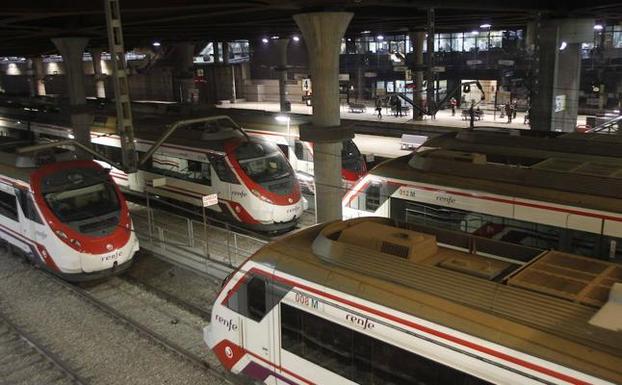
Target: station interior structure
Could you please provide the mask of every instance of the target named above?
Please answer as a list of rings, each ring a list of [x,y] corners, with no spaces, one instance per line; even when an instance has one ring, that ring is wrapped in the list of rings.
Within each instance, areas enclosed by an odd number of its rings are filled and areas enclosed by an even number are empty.
[[[74,151],[77,158],[106,161],[117,184],[135,200],[128,206],[143,252],[163,256],[166,262],[222,279],[245,260],[277,235],[331,221],[372,215],[403,219],[426,214],[426,225],[444,223],[452,231],[466,231],[484,238],[505,213],[474,220],[464,207],[450,212],[439,208],[480,185],[468,182],[462,163],[491,167],[482,191],[471,194],[495,205],[510,202],[501,196],[514,194],[511,226],[529,225],[516,243],[599,258],[600,279],[604,292],[589,306],[609,307],[597,317],[615,342],[622,332],[622,197],[619,189],[622,170],[622,3],[614,1],[568,2],[526,0],[513,3],[485,0],[432,2],[424,0],[318,0],[212,1],[120,0],[76,1],[56,0],[5,3],[0,10],[0,125],[2,137],[27,130],[33,147],[54,145]],[[438,186],[434,204],[418,211],[419,206],[392,198],[385,208],[382,198],[429,192],[439,181],[432,160],[447,168],[437,174],[457,173],[455,193]],[[621,346],[606,346],[610,367],[583,371],[604,381],[548,382],[620,384]],[[518,214],[518,193],[530,210],[545,210],[540,198],[564,213],[569,232],[563,232],[553,224],[555,214]],[[188,196],[181,204],[157,188],[176,178],[184,181],[174,188]],[[581,273],[562,265],[551,280],[576,278]],[[267,178],[256,161],[263,156],[270,173],[282,173],[285,183]],[[403,182],[410,168],[427,175],[408,187]],[[219,140],[211,142],[195,130],[205,124]],[[579,226],[598,217],[595,235]],[[275,209],[243,207],[248,198]],[[205,213],[209,205],[220,207],[214,219]],[[499,134],[505,138],[493,145],[488,135]],[[434,147],[443,148],[435,157],[424,152]],[[141,169],[150,179],[132,178]],[[272,147],[283,152],[284,160],[273,155]],[[197,153],[182,160],[181,150]],[[255,146],[235,147],[245,139]],[[506,383],[491,375],[487,380]],[[496,174],[498,165],[508,168]]]

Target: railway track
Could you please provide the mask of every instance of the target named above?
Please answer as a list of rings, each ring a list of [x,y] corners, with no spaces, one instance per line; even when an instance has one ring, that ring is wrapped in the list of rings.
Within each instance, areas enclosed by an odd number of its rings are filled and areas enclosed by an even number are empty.
[[[12,322],[6,315],[0,312],[0,379],[2,384],[26,385],[30,384],[81,385],[87,385],[88,381],[84,379],[72,368],[44,346],[32,336]]]
[[[150,340],[161,347],[176,354],[193,365],[203,369],[224,380],[224,373],[214,368],[204,359],[197,354],[183,347],[147,326],[135,320],[100,298],[91,291],[82,287],[66,282],[52,274],[48,274],[50,279],[54,280],[65,289],[69,291],[76,296],[82,299],[127,327]],[[110,282],[113,278],[100,285]]]

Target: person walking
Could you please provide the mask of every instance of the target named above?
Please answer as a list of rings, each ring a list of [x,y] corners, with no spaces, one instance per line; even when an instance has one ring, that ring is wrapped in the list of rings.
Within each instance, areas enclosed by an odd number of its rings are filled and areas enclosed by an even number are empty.
[[[474,103],[472,100],[470,107],[468,111],[469,115],[470,122],[469,129],[472,130],[474,129],[475,114]]]
[[[516,119],[517,115],[517,107],[518,103],[517,99],[514,99],[511,106],[512,108],[512,118],[515,119]]]
[[[507,123],[511,123],[512,121],[512,108],[510,102],[506,102],[505,107],[505,111],[507,118]]]
[[[456,108],[457,104],[457,101],[453,96],[450,100],[451,109],[452,113],[452,116],[455,116]]]
[[[429,104],[429,111],[428,111],[431,116],[431,119],[434,120],[436,119],[437,107],[437,105],[435,101],[433,100],[431,100]]]
[[[376,99],[375,103],[377,114],[377,116],[380,120],[382,117],[382,101],[379,95]]]
[[[396,116],[398,116],[398,114],[401,118],[402,114],[402,103],[399,97],[397,97],[396,100]]]

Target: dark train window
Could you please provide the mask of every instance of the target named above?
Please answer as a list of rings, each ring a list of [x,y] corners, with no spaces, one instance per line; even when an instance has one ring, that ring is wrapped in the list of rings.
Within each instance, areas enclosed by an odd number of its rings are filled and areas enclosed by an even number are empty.
[[[306,148],[303,142],[298,140],[295,143],[295,154],[297,159],[307,161],[313,161],[313,156],[311,152],[308,148]]]
[[[249,277],[247,276],[244,283],[240,285],[236,292],[230,296],[226,304],[228,308],[242,315],[255,321],[260,322],[270,310],[279,303],[282,298],[291,288],[286,287],[267,281],[260,277],[256,276]]]
[[[282,348],[311,362],[359,384],[426,385],[486,385],[490,383],[465,373],[358,332],[285,304],[281,304],[281,332]]]
[[[30,220],[38,223],[43,225],[43,223],[37,211],[31,194],[27,191],[20,190],[16,189],[16,195],[19,200],[20,206],[25,217]]]
[[[240,184],[240,183],[223,156],[210,156],[210,162],[214,168],[215,171],[221,181],[228,183],[236,184]]]
[[[0,190],[0,214],[6,217],[15,221],[18,221],[17,208],[17,204],[15,195],[10,194]]]
[[[296,141],[295,144],[295,155],[297,159],[303,160],[303,146],[302,142],[298,141]]]
[[[365,210],[368,211],[372,211],[372,212],[377,210],[381,203],[380,195],[381,195],[381,184],[370,184],[365,193],[366,198],[365,205]]]

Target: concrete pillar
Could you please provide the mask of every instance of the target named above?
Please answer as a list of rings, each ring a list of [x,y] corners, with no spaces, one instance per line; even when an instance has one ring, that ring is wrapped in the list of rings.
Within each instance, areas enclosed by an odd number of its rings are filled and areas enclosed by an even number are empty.
[[[342,141],[350,135],[340,125],[339,84],[338,78],[339,72],[339,60],[341,40],[354,14],[345,12],[318,12],[293,15],[294,19],[302,32],[308,52],[313,90],[312,99],[313,110],[312,125],[310,129],[301,128],[301,139],[314,141],[314,168],[316,192],[316,220],[320,222],[342,218],[341,199],[343,194],[341,170],[341,157]]]
[[[223,65],[224,64],[228,65],[230,60],[230,48],[229,43],[225,41],[226,42],[222,42],[223,61]]]
[[[425,31],[415,31],[410,34],[411,43],[413,48],[414,61],[413,76],[414,87],[413,100],[415,104],[421,107],[423,98],[422,97],[424,74],[423,68],[424,64],[423,48],[425,39]],[[418,110],[413,108],[413,120],[423,120],[423,115]]]
[[[287,104],[288,99],[287,82],[288,75],[287,72],[287,49],[289,42],[289,38],[281,38],[275,42],[278,51],[279,59],[279,63],[277,69],[279,72],[279,90],[280,112],[288,112],[291,110]]]
[[[42,96],[46,96],[46,90],[44,81],[45,75],[43,65],[43,57],[40,56],[32,58],[35,83],[36,95]]]
[[[196,103],[198,100],[198,91],[196,88],[194,81],[194,52],[195,44],[191,42],[180,42],[175,45],[175,52],[178,53],[176,67],[174,72],[176,81],[174,82],[175,86],[175,94],[181,103]]]
[[[63,57],[65,72],[65,77],[67,80],[67,87],[69,95],[71,114],[71,119],[75,140],[84,145],[90,146],[90,125],[92,121],[91,116],[87,113],[84,82],[83,59],[83,53],[89,38],[69,37],[53,38],[52,41]],[[83,151],[77,150],[77,156],[82,159],[87,159],[91,157],[89,154]]]
[[[524,42],[525,42],[525,47],[524,47],[529,53],[533,53],[534,49],[535,49],[537,32],[537,22],[532,20],[528,22],[526,26],[526,30]]]
[[[101,58],[102,50],[100,49],[92,49],[88,52],[90,52],[92,58],[92,62],[94,74],[96,93],[96,98],[106,98],[105,81],[105,76],[102,70]]]
[[[213,47],[213,53],[214,63],[220,63],[220,55],[219,42],[216,42],[216,41],[212,43]]]
[[[30,97],[35,97],[33,96],[37,95],[36,88],[36,81],[34,67],[32,58],[28,58],[26,64],[27,64],[27,68],[26,72],[29,89],[29,93]]]
[[[531,129],[545,131],[558,131],[573,132],[576,126],[580,85],[581,43],[593,39],[593,20],[583,19],[566,19],[562,20],[543,20],[539,21],[536,43],[535,83],[532,90],[530,119]]]
[[[364,73],[365,71],[363,66],[364,66],[362,60],[359,60],[357,64],[356,72],[357,90],[357,102],[361,102],[364,98],[364,94],[365,82]]]
[[[434,72],[432,71],[434,64],[434,51],[435,29],[435,13],[433,8],[428,9],[427,18],[428,25],[427,26],[427,64],[426,77],[427,87],[426,98],[427,110],[431,111],[432,108],[436,108],[436,104],[432,102],[435,100],[434,77]]]

